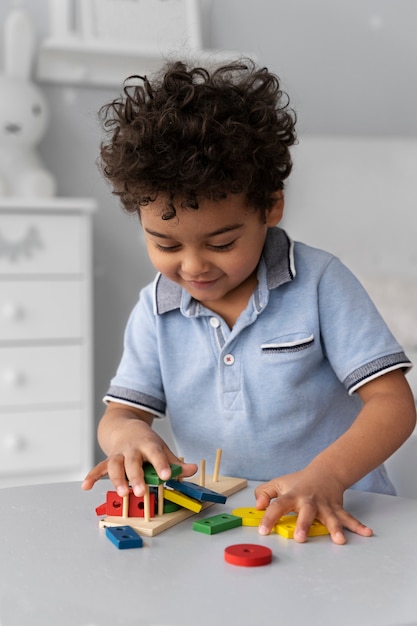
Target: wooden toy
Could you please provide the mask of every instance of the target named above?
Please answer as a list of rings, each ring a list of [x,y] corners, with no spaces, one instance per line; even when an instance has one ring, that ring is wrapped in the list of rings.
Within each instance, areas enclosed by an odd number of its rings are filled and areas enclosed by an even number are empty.
[[[268,564],[272,561],[272,552],[269,547],[253,544],[236,544],[226,548],[224,554],[225,561],[234,565],[250,567],[260,566]]]
[[[177,511],[181,508],[180,505],[176,504],[176,503],[165,500],[163,500],[163,514],[166,514],[171,513]],[[159,511],[158,510],[158,515],[160,515]]]
[[[200,468],[199,485],[204,487],[205,483],[206,463],[204,459],[203,458],[200,462]]]
[[[106,535],[110,540],[118,549],[122,549],[139,548],[143,546],[143,541],[141,537],[129,526],[116,526],[112,527],[106,527]]]
[[[294,535],[295,528],[297,520],[298,515],[288,515],[282,517],[279,521],[274,527],[275,532],[284,537],[289,539],[293,539]],[[310,528],[308,533],[308,537],[319,536],[329,534],[328,529],[318,520],[314,520]]]
[[[231,514],[238,516],[242,518],[242,525],[245,526],[253,526],[251,527],[259,526],[261,520],[266,510],[259,510],[255,508],[247,507],[243,508],[238,508],[233,510]]]
[[[208,501],[218,503],[226,503],[227,497],[204,486],[198,485],[189,481],[184,481],[180,482],[172,479],[166,482],[166,486],[195,499],[202,501]]]
[[[202,508],[202,503],[192,498],[177,491],[169,489],[164,489],[164,498],[177,504],[196,513],[200,512]]]
[[[242,525],[242,518],[227,513],[223,513],[200,520],[195,521],[193,524],[193,530],[210,535],[226,531],[238,527]]]
[[[160,479],[154,467],[149,463],[145,463],[143,466],[144,476],[145,482],[149,485],[159,485],[166,482]],[[171,478],[174,478],[182,473],[182,468],[180,465],[172,464],[170,465],[171,471]]]
[[[136,517],[127,517],[108,515],[99,521],[99,527],[104,528],[118,526],[123,522],[129,525],[142,535],[150,536],[154,536],[196,514],[189,509],[181,508],[170,513],[159,514],[149,519]],[[206,476],[203,486],[225,496],[228,496],[247,487],[247,479],[223,476],[219,475],[220,468],[221,450],[218,450],[216,455],[215,472],[212,477]],[[206,501],[201,503],[201,511],[215,504],[212,502]],[[102,507],[98,507],[101,511],[98,515],[106,514]],[[187,482],[185,478],[183,482]]]
[[[242,526],[259,526],[261,520],[266,510],[258,510],[255,508],[245,507],[247,508],[238,508],[233,510],[231,514],[242,517]],[[276,533],[286,538],[293,539],[298,516],[294,513],[281,517],[273,529]],[[329,534],[328,530],[322,523],[317,520],[314,520],[309,530],[308,535],[310,537]]]
[[[213,481],[214,483],[218,482],[219,477],[220,465],[221,461],[222,451],[223,450],[219,449],[216,452],[215,464],[214,466],[213,477]]]
[[[103,515],[117,516],[125,518],[130,517],[145,517],[145,496],[139,497],[135,496],[130,488],[128,496],[123,497],[119,496],[116,491],[108,491],[106,495],[106,502],[96,508],[96,513],[98,516]],[[155,515],[155,496],[153,493],[149,495],[149,516],[152,517]]]

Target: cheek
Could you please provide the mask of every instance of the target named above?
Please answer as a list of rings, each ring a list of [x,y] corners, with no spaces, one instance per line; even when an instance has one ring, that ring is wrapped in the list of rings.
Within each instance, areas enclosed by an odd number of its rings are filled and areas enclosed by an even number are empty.
[[[155,269],[165,275],[169,276],[175,273],[175,268],[176,266],[173,260],[167,253],[163,253],[153,250],[151,254],[149,251],[149,258]]]
[[[230,273],[239,276],[243,276],[252,273],[259,263],[260,253],[258,255],[258,252],[253,250],[252,251],[248,250],[246,254],[242,257],[241,257],[234,263]]]

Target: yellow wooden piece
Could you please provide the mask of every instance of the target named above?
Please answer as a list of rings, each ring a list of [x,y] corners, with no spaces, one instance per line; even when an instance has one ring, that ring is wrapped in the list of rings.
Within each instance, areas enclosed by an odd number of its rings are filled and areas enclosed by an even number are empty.
[[[280,518],[279,522],[274,526],[275,532],[284,537],[289,539],[293,539],[298,516],[296,515],[288,515]],[[310,528],[308,533],[308,537],[318,536],[323,535],[329,534],[328,529],[318,520],[314,520]]]
[[[242,526],[249,526],[254,527],[259,526],[261,520],[266,510],[259,510],[255,508],[247,507],[242,508],[233,509],[232,514],[242,518]]]
[[[164,498],[196,513],[200,512],[202,508],[202,503],[190,497],[175,490],[168,489],[164,489]]]

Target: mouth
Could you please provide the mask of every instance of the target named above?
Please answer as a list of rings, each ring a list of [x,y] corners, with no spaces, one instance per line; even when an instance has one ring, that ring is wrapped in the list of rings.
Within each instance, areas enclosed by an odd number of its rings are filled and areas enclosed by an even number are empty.
[[[186,281],[188,285],[194,289],[199,290],[205,290],[209,289],[215,285],[218,281],[220,279],[213,279],[215,280],[205,281],[194,281],[190,280]]]

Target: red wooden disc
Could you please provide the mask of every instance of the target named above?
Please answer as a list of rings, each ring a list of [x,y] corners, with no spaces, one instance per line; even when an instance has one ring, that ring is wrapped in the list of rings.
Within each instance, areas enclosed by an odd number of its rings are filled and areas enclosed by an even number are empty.
[[[268,547],[254,544],[236,544],[226,548],[224,554],[225,561],[233,565],[252,567],[269,564],[272,560],[272,552]]]

